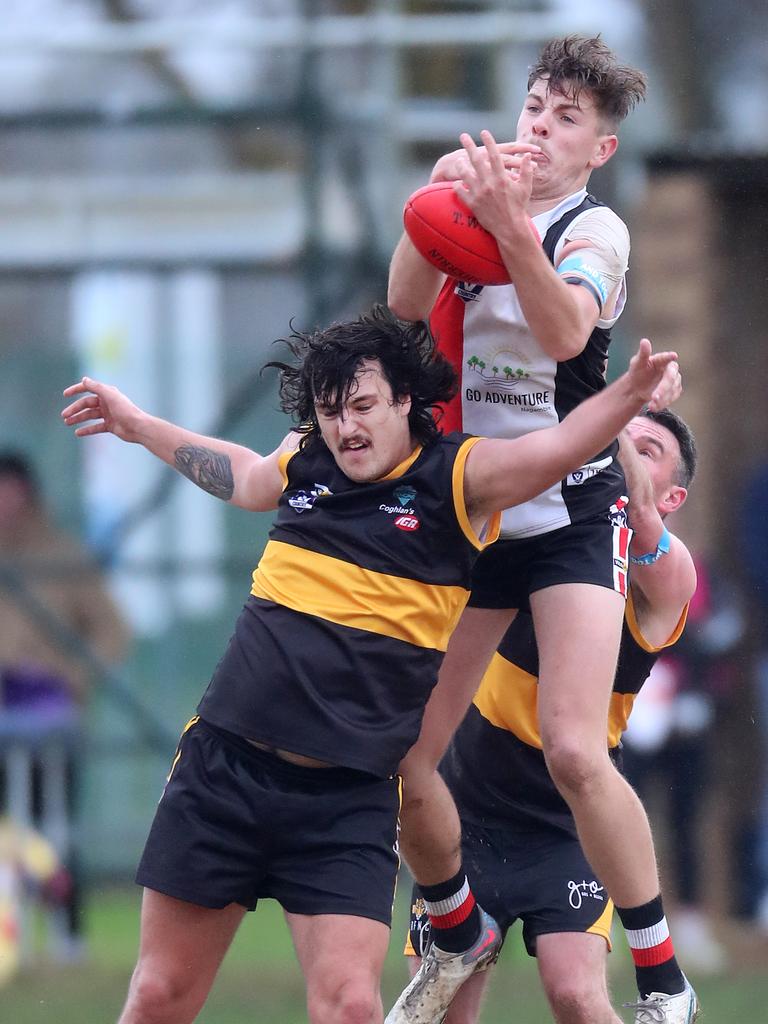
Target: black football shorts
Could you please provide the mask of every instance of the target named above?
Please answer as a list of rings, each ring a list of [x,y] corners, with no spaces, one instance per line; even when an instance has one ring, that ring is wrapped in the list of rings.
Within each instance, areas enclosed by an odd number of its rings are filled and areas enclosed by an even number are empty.
[[[500,539],[481,553],[473,570],[470,606],[481,608],[504,608],[530,610],[529,594],[551,586],[566,583],[587,583],[611,589],[627,597],[628,554],[631,532],[627,525],[626,514],[623,507],[580,523],[570,525],[548,533],[528,538]]]
[[[536,939],[541,934],[571,932],[598,934],[604,938],[609,949],[613,904],[589,865],[576,838],[563,831],[554,829],[520,832],[499,828],[489,828],[465,822],[463,826],[463,862],[475,899],[498,922],[503,936],[518,917],[522,921],[524,942],[529,955],[536,956]],[[425,907],[418,888],[414,886],[408,936],[405,949],[407,955],[423,955],[429,945],[429,925]]]
[[[312,768],[297,766],[258,749],[243,738],[214,727],[194,718],[183,734],[135,878],[140,885],[204,907],[221,908],[236,902],[252,911],[260,898],[275,898],[290,914],[341,914],[374,919],[389,925],[399,859],[396,846],[400,795],[399,777],[383,779],[348,768]]]

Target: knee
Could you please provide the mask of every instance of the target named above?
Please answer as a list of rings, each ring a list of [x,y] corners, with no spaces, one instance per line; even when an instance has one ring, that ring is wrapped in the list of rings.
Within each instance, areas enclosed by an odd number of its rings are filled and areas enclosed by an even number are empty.
[[[557,787],[563,795],[572,794],[577,796],[593,789],[607,771],[613,770],[605,749],[593,749],[581,742],[578,736],[556,736],[544,737],[544,752],[549,772]]]
[[[593,1024],[597,1021],[611,1021],[616,1020],[605,991],[595,991],[593,987],[583,983],[579,978],[560,977],[548,988],[547,995],[552,1008],[554,1019],[560,1024]]]
[[[383,1010],[381,1000],[376,987],[361,981],[348,981],[335,988],[311,993],[308,1000],[309,1017],[311,1024],[379,1024],[383,1018]]]
[[[165,1024],[180,1019],[182,1008],[186,1006],[192,994],[193,980],[162,973],[139,962],[131,979],[126,1007],[121,1021],[125,1020],[135,1024]]]

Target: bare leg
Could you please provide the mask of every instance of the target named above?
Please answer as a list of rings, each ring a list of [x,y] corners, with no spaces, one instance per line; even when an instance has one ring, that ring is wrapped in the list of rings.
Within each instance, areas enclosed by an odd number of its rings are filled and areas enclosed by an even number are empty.
[[[460,824],[454,802],[436,769],[456,729],[464,717],[490,660],[515,613],[511,610],[491,610],[466,608],[452,635],[436,686],[428,702],[419,739],[401,764],[400,771],[404,781],[400,841],[402,854],[417,881],[424,885],[436,884],[455,875],[460,866]]]
[[[584,584],[569,584],[547,588],[532,595],[531,600],[540,658],[538,705],[542,742],[550,774],[573,813],[582,847],[593,868],[618,907],[634,907],[647,903],[659,894],[659,881],[649,821],[638,797],[609,760],[606,745],[606,728],[624,611],[624,600],[610,589]]]
[[[383,1010],[380,992],[380,981],[391,930],[383,923],[369,919],[342,915],[320,915],[310,916],[285,913],[298,958],[306,980],[309,1024],[382,1024]]]
[[[606,976],[607,946],[602,936],[584,933],[553,933],[538,937],[536,950],[540,978],[557,1024],[621,1024],[621,1020],[612,1008],[608,992]]]
[[[222,960],[245,913],[243,906],[232,904],[220,910],[211,910],[145,888],[142,908],[139,958],[131,980],[127,1000],[118,1024],[190,1024],[198,1014],[204,1003]]]

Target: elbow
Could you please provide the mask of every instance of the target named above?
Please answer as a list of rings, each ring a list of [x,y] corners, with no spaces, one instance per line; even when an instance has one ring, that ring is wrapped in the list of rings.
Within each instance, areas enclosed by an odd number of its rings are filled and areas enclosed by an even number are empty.
[[[578,356],[584,351],[589,337],[584,338],[578,333],[559,333],[543,340],[539,339],[542,346],[549,356],[559,362],[565,362]]]
[[[428,320],[431,310],[431,305],[426,303],[396,287],[390,286],[387,295],[387,303],[392,313],[399,319],[406,321]]]

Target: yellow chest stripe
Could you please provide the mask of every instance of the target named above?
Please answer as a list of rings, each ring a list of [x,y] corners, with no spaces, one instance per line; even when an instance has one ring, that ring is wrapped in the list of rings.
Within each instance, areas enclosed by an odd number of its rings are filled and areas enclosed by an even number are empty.
[[[342,625],[391,637],[425,648],[444,651],[451,633],[470,593],[465,589],[457,586],[438,586],[369,570],[345,561],[278,541],[270,541],[254,573],[251,594],[303,613],[316,616]]]
[[[538,682],[536,677],[526,672],[497,653],[493,657],[474,699],[474,703],[482,715],[490,724],[510,732],[526,744],[541,749],[542,745],[540,734],[537,705],[538,697]],[[626,726],[635,700],[635,694],[612,693],[607,724],[608,747],[612,748],[617,745]]]
[[[483,717],[493,725],[514,733],[520,740],[532,746],[541,748],[537,710],[537,679],[495,652],[473,701]]]

